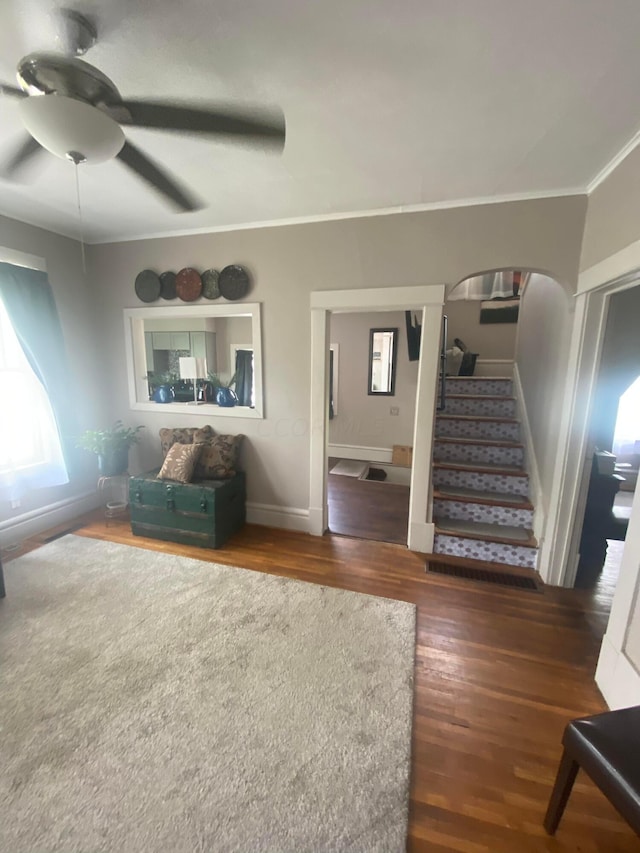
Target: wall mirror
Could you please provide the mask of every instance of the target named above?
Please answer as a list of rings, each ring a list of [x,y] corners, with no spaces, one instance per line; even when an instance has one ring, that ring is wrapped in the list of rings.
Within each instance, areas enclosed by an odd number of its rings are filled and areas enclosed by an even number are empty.
[[[261,307],[259,303],[231,304],[124,309],[125,337],[130,404],[133,410],[184,412],[208,416],[263,418]],[[233,386],[239,399],[235,406],[222,406],[215,403],[215,388],[229,383],[235,374],[236,380]],[[197,373],[193,375],[185,371],[185,364],[197,365]]]
[[[394,396],[395,392],[395,382],[397,355],[397,347],[398,329],[394,328],[370,329],[368,387],[368,395]]]

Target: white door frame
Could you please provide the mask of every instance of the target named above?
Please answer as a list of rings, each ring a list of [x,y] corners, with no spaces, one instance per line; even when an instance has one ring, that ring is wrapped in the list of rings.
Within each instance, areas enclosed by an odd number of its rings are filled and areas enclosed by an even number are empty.
[[[577,568],[580,529],[579,512],[584,509],[585,493],[585,467],[589,453],[588,445],[590,417],[606,327],[609,300],[612,295],[640,284],[640,240],[580,274],[575,299],[575,313],[567,367],[565,406],[562,416],[545,535],[541,547],[539,563],[541,575],[547,583],[570,587],[574,585]]]
[[[311,403],[309,533],[322,536],[328,523],[326,457],[328,441],[328,408],[326,404],[329,378],[329,314],[397,310],[422,310],[423,315],[414,424],[413,457],[410,492],[408,546],[412,550],[430,554],[433,548],[434,526],[429,520],[430,506],[431,461],[439,363],[441,319],[445,293],[445,284],[434,285],[312,292],[311,297]]]

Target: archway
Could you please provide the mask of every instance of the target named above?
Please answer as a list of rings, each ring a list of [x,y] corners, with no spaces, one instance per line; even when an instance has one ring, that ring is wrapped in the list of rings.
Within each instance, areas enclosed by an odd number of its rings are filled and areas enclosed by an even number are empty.
[[[509,395],[514,398],[515,411],[506,408],[502,421],[473,427],[488,445],[502,440],[517,465],[519,476],[529,478],[526,494],[533,509],[526,522],[531,535],[529,541],[544,546],[549,498],[553,485],[557,451],[557,438],[566,389],[566,362],[573,319],[572,288],[544,271],[514,267],[477,272],[448,288],[444,311],[449,317],[447,347],[449,352],[458,343],[465,352],[459,375],[511,380]],[[490,493],[479,496],[486,502],[504,508],[504,512],[497,510],[492,514],[503,523],[510,518],[506,506],[508,498],[502,492],[513,484],[503,479],[498,497]],[[549,577],[542,546],[536,564],[543,579]],[[485,385],[490,391],[506,385]],[[434,516],[442,507],[435,504]]]

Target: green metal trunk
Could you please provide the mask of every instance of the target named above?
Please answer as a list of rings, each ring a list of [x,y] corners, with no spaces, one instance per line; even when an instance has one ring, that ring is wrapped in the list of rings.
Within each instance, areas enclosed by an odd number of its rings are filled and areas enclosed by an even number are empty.
[[[246,518],[246,489],[244,472],[239,472],[232,478],[225,480],[206,480],[185,484],[158,479],[157,470],[129,479],[129,495],[132,532],[137,535],[203,547],[220,548],[230,536],[244,525]]]

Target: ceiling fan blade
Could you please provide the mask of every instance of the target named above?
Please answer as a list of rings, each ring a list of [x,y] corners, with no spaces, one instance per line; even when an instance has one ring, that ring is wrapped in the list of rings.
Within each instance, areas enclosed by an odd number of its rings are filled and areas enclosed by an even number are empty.
[[[283,113],[274,111],[267,113],[217,110],[188,105],[180,105],[145,100],[137,101],[127,100],[118,105],[126,108],[131,116],[129,122],[125,119],[122,123],[134,126],[170,131],[189,132],[218,136],[231,136],[242,137],[273,145],[281,150],[284,146],[285,138],[285,123]]]
[[[12,85],[0,83],[0,94],[12,97],[23,98],[28,97],[28,94],[21,89]]]
[[[0,173],[3,177],[11,179],[18,176],[18,174],[29,161],[36,155],[44,151],[41,145],[31,136],[26,136],[24,140],[13,154],[0,169]]]
[[[126,140],[124,146],[116,157],[136,174],[171,201],[181,210],[185,212],[194,211],[204,207],[203,203],[187,190],[180,187],[177,182],[136,147]]]

